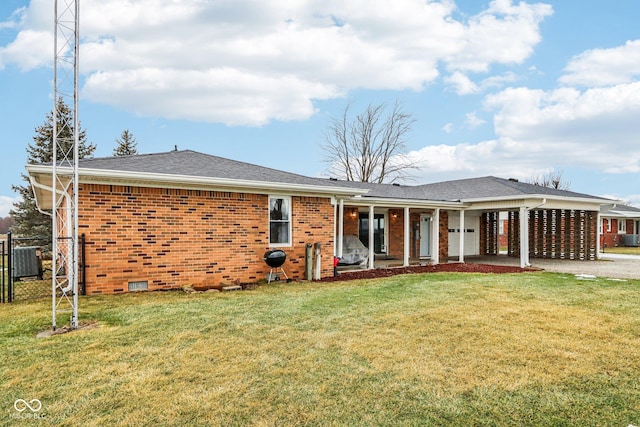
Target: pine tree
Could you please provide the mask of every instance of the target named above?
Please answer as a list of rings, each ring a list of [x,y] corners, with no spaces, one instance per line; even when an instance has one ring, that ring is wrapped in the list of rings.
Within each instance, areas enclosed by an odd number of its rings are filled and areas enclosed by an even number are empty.
[[[22,177],[26,184],[21,186],[17,185],[12,186],[13,190],[20,194],[22,200],[16,202],[10,214],[14,222],[11,229],[16,236],[30,237],[34,236],[41,237],[39,244],[50,247],[52,235],[51,217],[42,213],[38,210],[29,178],[23,173]],[[48,163],[53,161],[53,111],[47,114],[45,123],[35,128],[34,143],[27,145],[28,163],[33,164]],[[68,152],[73,142],[73,113],[60,97],[57,102],[58,115],[57,120],[57,126],[59,131],[58,138],[62,149],[57,152],[59,161],[63,156],[61,152]],[[91,158],[97,146],[86,141],[86,130],[79,129],[78,159]]]
[[[113,150],[113,156],[125,156],[134,155],[138,154],[137,148],[137,142],[135,138],[127,128],[121,134],[120,138],[116,139],[116,143],[119,145]]]

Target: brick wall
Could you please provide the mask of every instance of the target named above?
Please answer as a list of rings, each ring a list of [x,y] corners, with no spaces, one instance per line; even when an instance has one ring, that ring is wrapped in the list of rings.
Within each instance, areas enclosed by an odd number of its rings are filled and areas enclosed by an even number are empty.
[[[611,247],[616,247],[623,244],[623,236],[626,234],[634,234],[634,219],[602,218],[602,233],[600,239],[601,248],[605,249]],[[620,221],[626,221],[626,232],[622,234],[619,233],[619,225]],[[609,223],[611,223],[611,229],[609,232],[607,229]]]
[[[148,281],[149,289],[167,289],[190,285],[203,286],[237,282],[250,283],[265,279],[269,269],[263,260],[264,253],[270,249],[268,241],[268,196],[254,194],[83,184],[80,188],[78,209],[80,230],[86,237],[86,250],[87,294],[115,293],[126,292],[130,281]],[[282,247],[288,256],[284,268],[288,276],[293,279],[304,278],[304,256],[306,243],[322,243],[322,276],[333,275],[333,207],[328,198],[304,197],[292,197],[292,247]]]
[[[388,247],[388,255],[402,260],[404,256],[404,209],[389,209],[388,215],[389,221],[389,230],[388,234],[389,238]]]
[[[448,220],[449,216],[448,211],[440,210],[439,227],[439,259],[441,263],[447,262],[448,254],[448,241],[449,233],[448,231],[449,227]]]
[[[359,213],[357,207],[345,207],[343,214],[343,231],[344,235],[352,235],[359,236]]]

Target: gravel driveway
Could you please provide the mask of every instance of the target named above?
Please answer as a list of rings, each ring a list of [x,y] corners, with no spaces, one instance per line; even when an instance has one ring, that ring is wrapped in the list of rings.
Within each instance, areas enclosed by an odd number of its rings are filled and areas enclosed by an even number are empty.
[[[601,254],[601,258],[596,261],[578,261],[562,260],[540,259],[530,259],[531,266],[537,268],[552,272],[561,272],[575,274],[580,274],[593,275],[599,277],[629,279],[640,279],[640,256],[631,255]],[[491,264],[519,265],[519,258],[503,256],[471,257],[464,261]]]

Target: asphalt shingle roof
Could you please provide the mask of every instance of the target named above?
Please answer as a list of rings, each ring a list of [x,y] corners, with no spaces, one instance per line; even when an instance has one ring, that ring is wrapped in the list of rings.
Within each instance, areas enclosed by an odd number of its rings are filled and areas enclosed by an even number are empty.
[[[125,171],[140,173],[165,174],[197,177],[244,180],[262,182],[268,182],[313,185],[327,185],[327,180],[300,175],[211,155],[201,153],[190,150],[182,150],[161,153],[114,157],[110,157],[80,160],[79,168]]]
[[[211,178],[247,180],[249,181],[307,185],[334,186],[349,188],[368,189],[367,197],[442,201],[456,202],[472,199],[510,197],[524,197],[532,195],[553,196],[559,197],[603,199],[591,195],[556,189],[490,176],[441,182],[421,185],[403,185],[381,184],[314,178],[189,150],[178,150],[162,153],[88,159],[81,160],[79,167],[84,168],[110,170],[140,173],[164,174]]]

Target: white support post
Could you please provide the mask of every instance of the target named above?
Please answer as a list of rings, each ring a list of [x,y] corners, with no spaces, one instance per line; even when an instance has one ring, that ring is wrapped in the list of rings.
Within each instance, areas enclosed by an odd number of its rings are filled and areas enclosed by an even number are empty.
[[[439,245],[440,241],[439,237],[440,219],[440,208],[436,208],[434,212],[432,224],[432,231],[431,235],[432,241],[431,255],[431,259],[433,264],[439,264]]]
[[[368,219],[369,225],[369,233],[368,237],[369,245],[369,260],[368,265],[369,269],[374,269],[375,267],[374,236],[374,205],[369,206],[369,221]]]
[[[338,230],[336,239],[337,241],[337,247],[336,256],[341,259],[343,255],[343,245],[344,223],[344,200],[340,198],[338,208]]]
[[[529,257],[529,224],[528,211],[526,207],[521,207],[520,210],[520,267],[523,268],[530,266]]]
[[[601,215],[599,212],[597,215],[597,226],[596,231],[597,229],[596,248],[596,260],[601,258],[600,257],[600,252],[601,248],[600,244],[601,232],[601,228],[603,227]],[[635,233],[637,234],[640,230],[635,229]],[[637,222],[636,220],[636,224],[637,226]]]
[[[465,249],[464,245],[465,235],[465,226],[464,228],[465,220],[465,211],[460,209],[459,224],[460,231],[459,236],[459,262],[463,263],[464,261],[464,253]]]
[[[404,210],[404,252],[403,250],[404,257],[403,266],[409,266],[410,262],[410,212],[409,207],[405,207]]]

